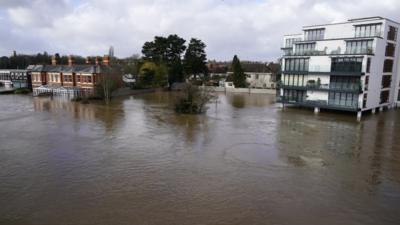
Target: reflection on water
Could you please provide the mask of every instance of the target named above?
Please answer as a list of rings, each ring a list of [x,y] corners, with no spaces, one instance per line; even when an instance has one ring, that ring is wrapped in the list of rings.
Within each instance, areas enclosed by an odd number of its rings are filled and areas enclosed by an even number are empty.
[[[156,93],[116,99],[109,106],[99,103],[85,105],[56,98],[32,98],[28,96],[8,95],[0,97],[0,206],[0,224],[397,224],[400,218],[400,141],[397,134],[400,130],[400,111],[394,110],[364,118],[363,123],[356,123],[355,116],[324,112],[318,115],[306,110],[288,108],[283,111],[275,104],[273,95],[221,94],[205,115],[176,115],[173,110],[174,93]]]
[[[109,105],[101,104],[101,102],[96,102],[96,104],[90,104],[86,105],[78,102],[71,102],[66,99],[62,98],[39,98],[35,97],[37,98],[33,98],[33,110],[40,112],[47,112],[53,115],[58,115],[66,117],[73,117],[76,122],[78,122],[82,120],[87,121],[97,122],[101,122],[108,131],[113,130],[114,126],[118,125],[119,120],[123,118],[124,111],[123,110],[121,101],[114,101]]]

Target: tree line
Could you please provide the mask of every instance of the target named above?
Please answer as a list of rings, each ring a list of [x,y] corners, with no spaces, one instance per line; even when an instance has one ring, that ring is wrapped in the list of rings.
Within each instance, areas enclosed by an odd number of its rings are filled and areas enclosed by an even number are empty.
[[[35,65],[40,64],[47,65],[51,64],[51,58],[53,57],[46,52],[43,53],[39,53],[35,55],[31,55],[19,54],[18,55],[15,53],[11,56],[4,56],[0,57],[0,69],[25,69],[30,65]],[[62,65],[67,65],[68,63],[68,56],[56,53],[55,55],[57,62],[57,64]],[[75,55],[73,56],[74,62],[74,63],[79,64],[84,64],[86,60],[84,57]]]
[[[166,83],[170,86],[174,83],[179,82],[183,82],[187,79],[193,78],[195,81],[200,74],[203,78],[207,76],[208,72],[207,67],[207,58],[205,50],[206,46],[205,43],[198,39],[192,37],[186,47],[186,40],[175,34],[166,37],[156,36],[153,41],[145,42],[142,48],[143,57],[140,63],[139,76],[139,80],[147,85],[151,83],[159,86]]]
[[[142,48],[142,57],[135,55],[121,59],[114,57],[110,59],[113,66],[118,67],[122,74],[132,74],[137,76],[136,88],[143,88],[172,86],[173,83],[190,80],[194,83],[201,83],[208,79],[209,72],[207,64],[206,44],[199,39],[193,38],[186,44],[186,40],[175,34],[172,34],[166,37],[156,35],[152,41],[145,42]],[[266,66],[264,63],[254,62],[240,62],[239,58],[235,55],[232,61],[226,63],[226,68],[217,66],[216,71],[224,73],[230,71],[234,73],[226,79],[234,82],[235,87],[244,87],[247,85],[245,71],[269,72],[276,73],[280,70],[279,64],[271,63]],[[28,66],[34,64],[51,64],[51,56],[47,52],[30,55],[18,54],[14,53],[11,57],[6,56],[0,57],[0,69],[24,69]],[[55,58],[58,65],[68,65],[68,56],[56,53]],[[85,64],[87,59],[81,56],[75,55],[73,59],[74,64]],[[94,63],[96,57],[89,57],[90,63]]]

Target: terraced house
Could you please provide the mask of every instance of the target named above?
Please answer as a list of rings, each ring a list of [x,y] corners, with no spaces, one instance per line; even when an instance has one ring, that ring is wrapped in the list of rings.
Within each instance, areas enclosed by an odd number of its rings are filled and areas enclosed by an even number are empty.
[[[284,36],[282,66],[282,75],[279,87],[279,101],[283,103],[309,107],[314,107],[315,111],[319,112],[320,108],[357,112],[357,115],[360,119],[363,111],[371,110],[374,114],[377,109],[382,110],[400,105],[399,79],[400,75],[399,64],[399,52],[397,48],[399,44],[398,31],[400,24],[391,20],[380,17],[351,19],[346,22],[320,25],[304,26],[302,34],[288,35]]]
[[[27,68],[31,75],[32,85],[34,95],[51,92],[56,94],[81,95],[90,95],[94,94],[95,88],[99,77],[108,69],[109,63],[109,57],[105,56],[100,64],[98,60],[92,66],[88,60],[86,65],[74,65],[72,57],[70,56],[68,61],[68,65],[57,65],[55,57],[52,57],[52,65],[31,65]]]

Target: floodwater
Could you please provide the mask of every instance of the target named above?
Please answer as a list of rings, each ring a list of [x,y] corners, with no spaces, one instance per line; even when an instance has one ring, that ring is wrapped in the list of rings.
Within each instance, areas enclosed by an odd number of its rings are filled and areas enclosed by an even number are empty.
[[[84,105],[63,100],[13,95],[0,95],[0,224],[19,225],[77,225],[102,224],[189,225],[212,225],[271,224],[275,225],[346,224],[380,225],[400,223],[400,110],[393,110],[364,117],[363,122],[357,123],[355,115],[323,112],[315,116],[311,110],[287,108],[283,111],[274,101],[273,95],[221,94],[217,103],[212,103],[206,115],[176,115],[172,108],[173,95],[168,93],[155,93],[116,99],[110,106],[95,104]]]

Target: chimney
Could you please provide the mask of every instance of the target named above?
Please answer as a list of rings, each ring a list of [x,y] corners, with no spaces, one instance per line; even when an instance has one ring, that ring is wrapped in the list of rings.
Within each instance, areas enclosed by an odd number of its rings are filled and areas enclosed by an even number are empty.
[[[73,59],[71,55],[69,55],[68,58],[68,65],[71,66],[73,65]]]
[[[55,56],[54,54],[51,58],[51,64],[53,65],[57,65],[57,61]]]
[[[103,65],[109,66],[110,62],[110,57],[108,55],[104,55],[102,62],[103,62]]]

